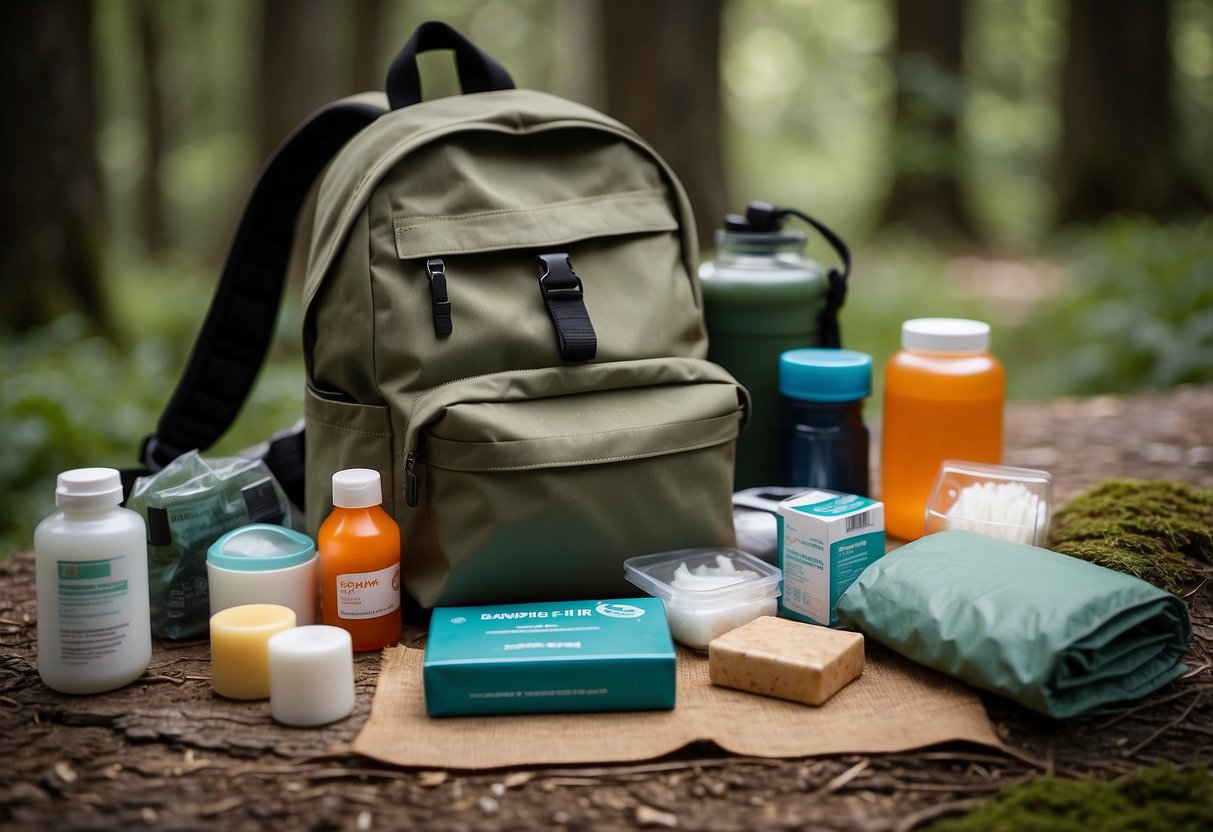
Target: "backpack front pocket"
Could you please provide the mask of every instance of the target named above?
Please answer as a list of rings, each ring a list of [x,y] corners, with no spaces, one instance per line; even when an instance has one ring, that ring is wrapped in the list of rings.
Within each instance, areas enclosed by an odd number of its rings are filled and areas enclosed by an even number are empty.
[[[436,387],[416,399],[406,430],[405,489],[412,507],[398,509],[406,585],[421,605],[577,599],[635,593],[623,578],[622,560],[634,555],[684,547],[733,545],[731,494],[734,446],[745,411],[745,391],[717,365],[694,359],[654,359],[492,374]]]

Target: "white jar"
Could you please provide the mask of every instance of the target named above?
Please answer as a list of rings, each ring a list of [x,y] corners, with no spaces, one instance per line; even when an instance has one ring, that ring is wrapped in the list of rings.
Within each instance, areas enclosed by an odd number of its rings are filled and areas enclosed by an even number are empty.
[[[231,531],[219,538],[208,550],[207,562],[210,610],[211,615],[231,607],[249,604],[275,604],[294,610],[298,626],[315,624],[318,597],[317,556],[315,544],[308,536],[281,526],[269,524],[250,524]]]
[[[150,663],[151,653],[146,527],[141,515],[120,507],[122,493],[119,472],[108,468],[84,468],[63,472],[58,478],[55,501],[60,510],[39,523],[35,531],[38,672],[46,685],[60,692],[77,694],[98,693],[122,687],[142,675]]]

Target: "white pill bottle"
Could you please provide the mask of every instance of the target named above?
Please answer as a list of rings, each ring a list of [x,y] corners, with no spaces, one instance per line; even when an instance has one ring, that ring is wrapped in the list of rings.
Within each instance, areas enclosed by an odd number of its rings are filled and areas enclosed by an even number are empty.
[[[81,468],[59,474],[56,491],[57,512],[43,520],[35,530],[38,671],[46,686],[64,693],[80,694],[97,693],[121,687],[138,678],[150,664],[151,649],[146,528],[141,515],[120,507],[122,492],[119,472],[109,468]]]

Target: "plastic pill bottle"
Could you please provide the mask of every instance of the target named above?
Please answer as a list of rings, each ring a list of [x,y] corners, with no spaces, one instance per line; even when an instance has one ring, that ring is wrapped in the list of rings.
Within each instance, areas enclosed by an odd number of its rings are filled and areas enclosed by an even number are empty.
[[[376,470],[359,468],[339,471],[332,476],[333,510],[321,525],[318,536],[322,615],[323,624],[341,627],[350,633],[355,651],[380,649],[398,642],[402,624],[400,597],[400,535],[398,525],[382,507],[381,477]]]
[[[810,348],[786,351],[780,356],[779,377],[780,392],[788,403],[789,412],[781,427],[781,485],[826,489],[864,496],[869,496],[869,432],[862,419],[863,400],[871,394],[871,357],[863,352],[839,349]]]
[[[59,474],[55,500],[59,510],[41,522],[35,530],[38,671],[45,684],[56,691],[74,694],[99,693],[124,686],[142,675],[150,663],[151,651],[146,527],[141,515],[120,507],[122,492],[119,471],[108,468],[82,468]]]
[[[979,321],[950,318],[923,318],[906,321],[902,328],[902,349],[892,356],[885,367],[881,454],[881,496],[885,505],[887,533],[903,540],[917,540],[924,532],[926,502],[943,460],[952,459],[998,464],[1002,457],[1005,374],[1001,363],[989,352],[990,325]]]

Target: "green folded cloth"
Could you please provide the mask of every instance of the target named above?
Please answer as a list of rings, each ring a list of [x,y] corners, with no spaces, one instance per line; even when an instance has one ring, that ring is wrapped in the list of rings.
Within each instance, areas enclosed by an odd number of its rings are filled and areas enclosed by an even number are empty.
[[[840,599],[836,609],[840,620],[908,658],[1009,698],[1033,710],[1060,718],[1107,710],[1153,692],[1187,671],[1181,660],[1188,647],[1192,628],[1184,600],[1143,581],[1066,555],[956,529],[929,535],[884,556],[866,569]]]

